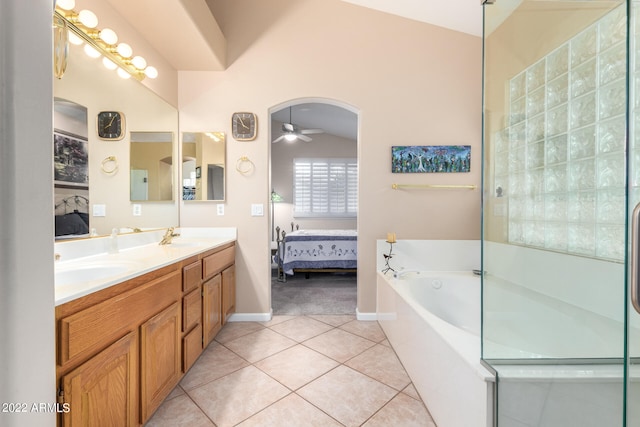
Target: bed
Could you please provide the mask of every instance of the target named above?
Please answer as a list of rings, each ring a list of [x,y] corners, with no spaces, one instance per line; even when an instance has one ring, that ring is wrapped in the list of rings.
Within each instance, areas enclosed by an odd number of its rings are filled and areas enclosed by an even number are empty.
[[[89,217],[88,212],[89,202],[88,198],[82,195],[74,194],[74,195],[62,197],[57,200],[55,206],[55,235],[56,239],[81,237],[89,235]]]
[[[280,232],[278,227],[277,251],[275,258],[278,268],[278,280],[286,282],[287,275],[292,275],[298,272],[303,272],[308,279],[310,272],[357,272],[357,230],[304,230],[296,229],[290,233]]]

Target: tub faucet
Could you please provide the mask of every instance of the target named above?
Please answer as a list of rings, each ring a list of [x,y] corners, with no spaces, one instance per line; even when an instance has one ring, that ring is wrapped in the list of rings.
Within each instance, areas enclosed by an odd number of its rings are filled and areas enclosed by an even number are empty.
[[[165,233],[165,234],[159,244],[160,245],[167,245],[172,243],[172,238],[177,237],[181,235],[178,233],[174,233],[174,227],[169,227]]]
[[[411,273],[415,273],[420,274],[421,270],[415,269],[405,269],[407,270],[403,270],[395,272],[394,271],[393,277],[396,278],[400,278],[406,274]]]

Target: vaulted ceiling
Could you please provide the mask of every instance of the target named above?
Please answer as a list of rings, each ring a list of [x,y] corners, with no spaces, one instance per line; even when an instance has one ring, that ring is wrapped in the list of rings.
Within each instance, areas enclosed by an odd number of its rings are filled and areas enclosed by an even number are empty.
[[[227,68],[226,38],[213,11],[220,7],[224,7],[224,2],[234,0],[135,0],[105,0],[127,21],[178,71],[221,71]],[[423,22],[476,36],[482,36],[482,7],[479,0],[341,0],[351,4]],[[357,128],[356,114],[332,105],[315,104],[306,104],[293,107],[296,125],[306,128],[322,128],[328,133],[356,140]],[[278,113],[274,113],[274,121],[288,122],[288,108]]]
[[[125,19],[134,26],[139,33],[177,70],[200,71],[217,71],[226,69],[226,39],[210,7],[213,3],[224,4],[219,1],[209,0],[175,0],[169,1],[147,0],[106,0]],[[480,36],[482,31],[482,8],[478,0],[341,0],[358,6],[365,7],[473,35]]]

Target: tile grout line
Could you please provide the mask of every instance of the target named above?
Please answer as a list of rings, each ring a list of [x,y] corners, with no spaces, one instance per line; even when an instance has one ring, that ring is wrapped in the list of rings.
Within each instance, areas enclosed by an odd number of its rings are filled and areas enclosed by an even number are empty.
[[[382,333],[383,339],[375,341],[361,335],[341,328],[345,325],[358,319],[348,320],[338,325],[331,324],[310,316],[303,315],[294,317],[268,326],[260,322],[253,322],[262,326],[262,328],[245,333],[223,343],[215,340],[216,344],[240,359],[248,365],[233,370],[222,376],[198,385],[188,390],[178,383],[177,386],[204,416],[215,426],[216,424],[207,414],[201,406],[196,403],[190,393],[213,382],[226,377],[250,366],[267,376],[289,391],[286,395],[239,422],[243,422],[253,417],[293,394],[323,413],[343,427],[343,424],[325,411],[298,393],[303,388],[333,371],[341,367],[347,368],[369,379],[387,387],[395,392],[386,402],[365,420],[360,425],[364,424],[386,407],[401,394],[421,403],[428,414],[428,409],[418,392],[418,399],[404,391],[410,386],[415,387],[409,377],[409,383],[400,390],[388,384],[346,364],[350,361],[366,352],[379,346],[390,348],[406,374],[406,370],[392,346],[382,344],[387,338],[379,324],[376,322]],[[336,363],[334,367],[294,389],[291,388],[256,365],[262,361],[298,346],[299,345]],[[294,342],[294,344],[253,362],[248,360],[229,348],[225,344],[262,330],[267,329]],[[304,343],[321,335],[331,332],[336,329],[365,340],[373,344],[343,361],[338,360],[308,346]],[[319,322],[330,327],[329,329],[300,341],[271,328],[300,318],[305,318]]]

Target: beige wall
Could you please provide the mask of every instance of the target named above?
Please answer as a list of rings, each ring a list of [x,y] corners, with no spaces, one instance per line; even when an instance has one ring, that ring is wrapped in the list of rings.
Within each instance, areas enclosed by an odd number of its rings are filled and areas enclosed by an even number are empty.
[[[480,192],[465,190],[436,190],[400,191],[391,189],[391,183],[480,184],[481,166],[481,38],[362,8],[336,0],[243,0],[225,1],[209,0],[210,5],[228,40],[228,69],[222,72],[179,72],[180,127],[182,131],[222,130],[230,134],[230,119],[233,111],[250,111],[258,114],[258,138],[245,143],[228,138],[228,194],[224,216],[216,216],[214,204],[186,204],[181,207],[181,226],[238,226],[237,279],[237,308],[239,313],[265,313],[270,311],[269,217],[269,161],[271,152],[269,110],[279,104],[300,98],[322,98],[348,106],[359,115],[359,168],[360,178],[358,223],[359,241],[358,309],[362,314],[375,312],[375,283],[376,239],[385,238],[387,232],[395,231],[400,239],[478,239],[480,235]],[[436,144],[472,144],[472,172],[463,174],[398,175],[390,172],[391,145],[431,145]],[[244,175],[235,170],[236,160],[245,155],[256,165],[253,173]],[[254,217],[250,215],[252,203],[264,204],[265,217]]]

